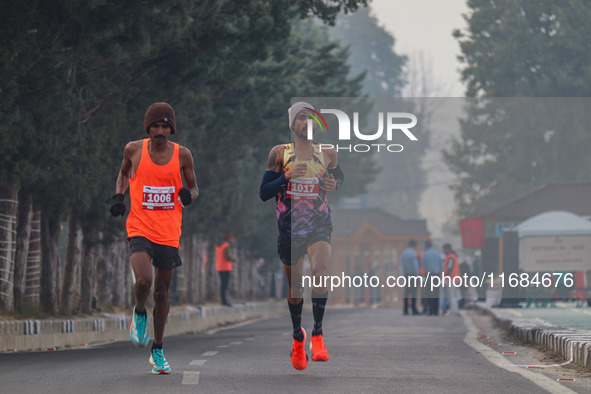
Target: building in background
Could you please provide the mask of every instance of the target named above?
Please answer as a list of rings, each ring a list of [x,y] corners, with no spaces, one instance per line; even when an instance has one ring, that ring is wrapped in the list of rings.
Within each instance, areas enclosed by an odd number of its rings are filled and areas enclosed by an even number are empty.
[[[508,200],[502,203],[496,208],[481,215],[482,229],[484,236],[484,243],[482,250],[483,268],[485,272],[498,272],[503,271],[503,231],[512,230],[520,223],[534,216],[544,212],[558,210],[567,211],[588,219],[591,218],[591,182],[581,182],[579,183],[548,183],[522,195],[517,197],[508,196]]]
[[[333,209],[332,258],[329,275],[359,277],[365,274],[369,277],[377,276],[381,279],[378,287],[364,286],[344,286],[333,291],[330,298],[336,303],[376,303],[389,304],[398,301],[401,297],[400,289],[381,286],[389,275],[400,275],[399,257],[403,250],[407,248],[409,239],[416,239],[421,246],[430,237],[425,220],[405,220],[378,208],[358,208],[354,209]]]

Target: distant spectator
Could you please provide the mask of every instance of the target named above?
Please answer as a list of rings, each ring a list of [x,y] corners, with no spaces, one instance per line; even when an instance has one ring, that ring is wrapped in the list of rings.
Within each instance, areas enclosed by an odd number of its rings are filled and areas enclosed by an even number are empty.
[[[404,307],[403,311],[404,315],[408,315],[409,298],[413,315],[420,314],[416,308],[417,287],[413,283],[411,284],[409,280],[412,276],[419,277],[419,264],[416,250],[417,244],[416,240],[410,240],[407,248],[401,255],[400,259],[401,263],[402,273],[407,279],[406,286],[404,290]]]
[[[443,251],[445,255],[444,264],[444,274],[446,278],[444,288],[444,292],[449,301],[449,313],[455,315],[459,315],[459,301],[458,288],[454,285],[460,276],[460,269],[456,252],[454,252],[450,244],[445,244],[443,247]],[[447,305],[444,314],[448,314]],[[451,278],[452,284],[447,278]]]
[[[482,268],[481,255],[481,251],[477,249],[474,253],[472,268],[472,273],[476,276],[481,277],[483,272]],[[477,296],[479,301],[485,301],[485,296],[486,289],[483,285],[476,288]]]
[[[236,260],[234,247],[235,241],[235,236],[232,234],[224,234],[222,243],[216,247],[216,268],[218,272],[220,280],[220,288],[221,304],[224,306],[232,306],[227,300],[226,294],[231,273],[233,269],[233,264]]]
[[[443,260],[440,252],[434,249],[431,241],[425,241],[425,250],[422,259],[422,266],[429,276],[440,276],[443,271]],[[440,292],[439,287],[435,287],[432,291],[429,291],[427,301],[427,311],[428,315],[435,316],[439,315],[439,298]]]

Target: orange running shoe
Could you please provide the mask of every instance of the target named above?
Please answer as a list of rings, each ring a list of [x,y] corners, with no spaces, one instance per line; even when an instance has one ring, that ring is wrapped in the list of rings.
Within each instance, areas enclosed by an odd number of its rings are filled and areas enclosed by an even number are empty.
[[[291,362],[294,368],[298,370],[303,370],[307,367],[308,361],[308,357],[305,350],[306,331],[302,328],[303,335],[304,337],[302,341],[297,341],[294,337],[290,355]]]
[[[329,355],[323,341],[323,335],[322,334],[318,335],[311,335],[310,349],[313,353],[312,358],[313,361],[329,361]]]

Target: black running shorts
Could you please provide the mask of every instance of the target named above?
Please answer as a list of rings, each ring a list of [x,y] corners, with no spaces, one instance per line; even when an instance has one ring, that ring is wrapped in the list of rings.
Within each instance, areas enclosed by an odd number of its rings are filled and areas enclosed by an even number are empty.
[[[324,241],[330,244],[331,242],[331,234],[333,229],[332,225],[327,225],[319,228],[304,237],[278,237],[278,251],[280,259],[284,265],[288,265],[297,264],[297,261],[303,256],[307,254],[308,247],[320,241]]]
[[[130,249],[130,253],[131,255],[137,252],[146,252],[152,259],[152,264],[157,268],[161,270],[171,270],[182,265],[178,248],[172,246],[157,244],[144,237],[139,236],[136,236],[128,238]]]

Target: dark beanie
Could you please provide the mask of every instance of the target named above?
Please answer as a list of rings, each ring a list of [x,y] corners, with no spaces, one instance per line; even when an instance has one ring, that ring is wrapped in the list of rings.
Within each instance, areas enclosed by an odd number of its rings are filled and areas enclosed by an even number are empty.
[[[171,129],[171,134],[175,133],[176,126],[175,119],[175,113],[172,107],[167,103],[163,102],[159,102],[151,105],[147,110],[145,115],[144,126],[147,133],[149,133],[149,127],[154,123],[159,121],[163,121],[170,125]]]

